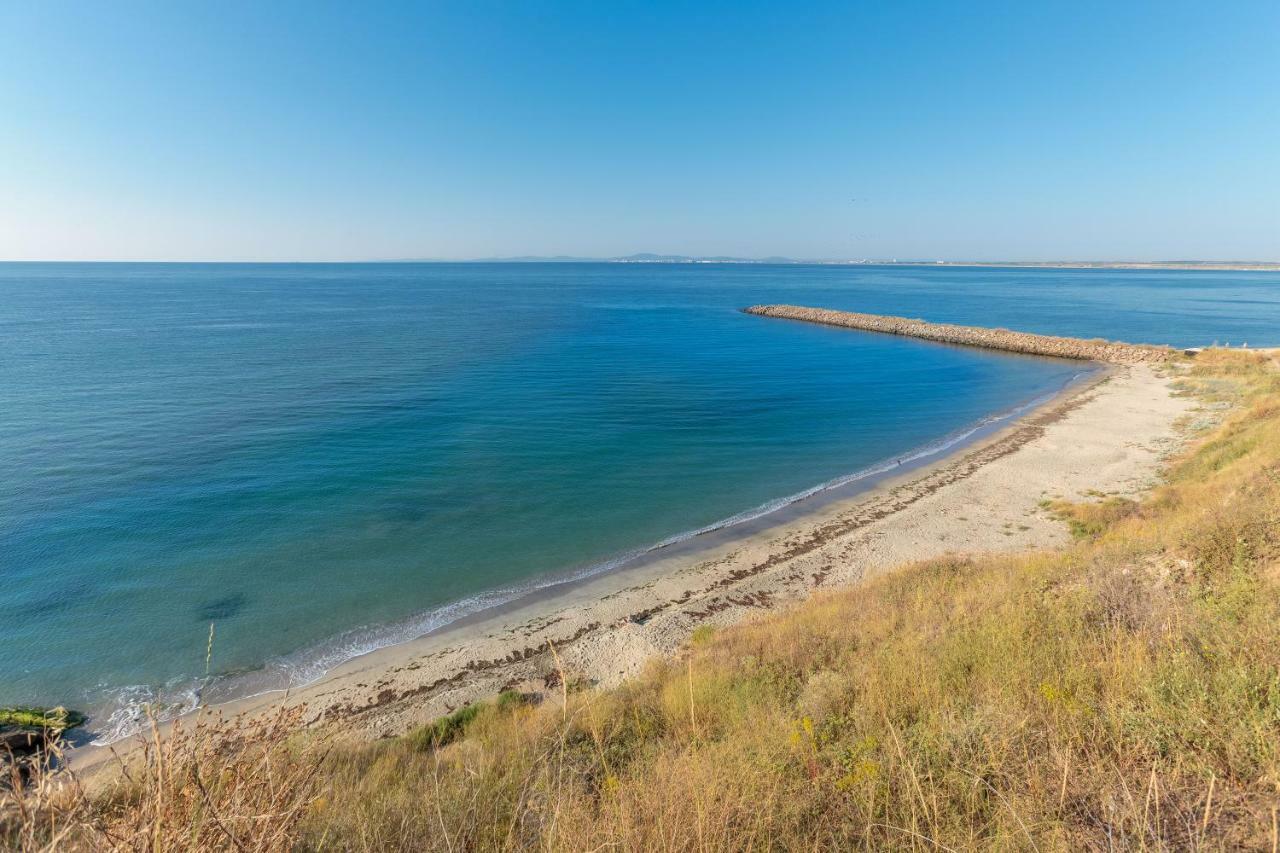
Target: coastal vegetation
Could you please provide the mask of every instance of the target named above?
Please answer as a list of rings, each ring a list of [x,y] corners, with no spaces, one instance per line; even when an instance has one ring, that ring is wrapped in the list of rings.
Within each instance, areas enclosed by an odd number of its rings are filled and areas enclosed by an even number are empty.
[[[0,707],[0,732],[11,727],[45,729],[61,731],[82,725],[85,720],[83,714],[63,708]]]
[[[578,850],[625,849],[1236,849],[1277,850],[1280,800],[1280,363],[1270,354],[1210,350],[1192,360],[1179,379],[1181,391],[1203,401],[1203,413],[1184,426],[1193,437],[1156,488],[1137,502],[1102,495],[1051,505],[1075,534],[1071,545],[1056,551],[938,559],[902,568],[856,587],[824,592],[795,608],[720,630],[700,629],[679,658],[655,661],[643,675],[611,690],[594,690],[562,670],[540,702],[514,695],[465,709],[422,730],[375,743],[349,742],[334,729],[302,730],[296,714],[243,723],[208,720],[153,735],[125,764],[117,780],[87,789],[65,774],[40,769],[5,795],[0,839],[24,848]]]
[[[0,707],[0,786],[4,776],[14,773],[24,776],[33,763],[38,763],[49,746],[58,742],[66,731],[82,725],[87,721],[83,714],[60,707],[51,708],[29,707]]]

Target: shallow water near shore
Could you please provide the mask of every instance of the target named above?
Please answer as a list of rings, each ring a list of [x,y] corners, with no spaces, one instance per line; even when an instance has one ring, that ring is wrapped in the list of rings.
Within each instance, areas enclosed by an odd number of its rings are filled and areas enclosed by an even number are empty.
[[[821,484],[910,454],[1060,388],[1082,365],[957,348],[742,315],[744,304],[782,301],[1062,334],[1191,345],[1223,341],[1271,344],[1280,306],[1267,273],[997,270],[905,268],[563,265],[123,265],[0,264],[0,404],[0,578],[0,703],[66,703],[91,709],[99,732],[127,723],[141,701],[188,704],[196,693],[304,682],[350,656],[422,633],[552,579],[604,570],[649,547],[773,507]],[[205,676],[210,623],[214,625],[213,653]]]

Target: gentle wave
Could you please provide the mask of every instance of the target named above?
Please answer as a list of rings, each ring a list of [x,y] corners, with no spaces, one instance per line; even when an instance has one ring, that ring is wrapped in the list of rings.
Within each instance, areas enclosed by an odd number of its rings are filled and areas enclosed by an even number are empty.
[[[941,456],[982,434],[1031,412],[1089,374],[1087,370],[1073,375],[1059,388],[1023,404],[985,418],[916,449],[790,495],[779,498],[705,526],[679,533],[646,547],[635,549],[581,568],[473,595],[395,623],[358,627],[285,656],[274,658],[254,672],[175,682],[159,688],[143,685],[104,689],[99,707],[90,720],[102,720],[101,726],[93,726],[94,745],[107,745],[136,734],[149,724],[148,711],[162,722],[194,711],[203,704],[216,704],[305,686],[318,680],[338,665],[381,649],[408,642],[485,611],[509,604],[528,595],[557,586],[574,583],[619,569],[641,558],[704,535],[752,522],[822,493],[841,488]]]

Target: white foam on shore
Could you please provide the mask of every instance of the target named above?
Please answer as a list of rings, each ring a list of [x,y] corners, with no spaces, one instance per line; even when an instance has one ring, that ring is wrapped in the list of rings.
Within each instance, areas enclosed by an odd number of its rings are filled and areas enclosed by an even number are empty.
[[[643,557],[704,535],[754,521],[814,496],[931,461],[1042,406],[1093,371],[1083,371],[1072,376],[1059,388],[1011,409],[993,415],[911,451],[709,524],[571,571],[536,578],[522,584],[482,592],[390,624],[360,626],[287,655],[268,660],[259,671],[170,683],[161,687],[135,685],[105,690],[95,714],[91,709],[91,724],[102,720],[101,726],[93,726],[94,745],[107,745],[136,734],[150,725],[148,712],[160,721],[176,718],[206,704],[216,704],[313,684],[336,666],[383,648],[410,642],[470,616],[511,603],[533,593],[597,576],[623,567]]]

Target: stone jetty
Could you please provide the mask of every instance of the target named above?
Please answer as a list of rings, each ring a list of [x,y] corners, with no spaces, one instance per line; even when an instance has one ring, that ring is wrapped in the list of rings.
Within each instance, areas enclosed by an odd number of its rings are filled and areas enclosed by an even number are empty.
[[[787,305],[758,305],[743,309],[745,313],[762,316],[797,320],[873,332],[906,336],[943,343],[987,348],[1036,355],[1124,364],[1159,363],[1182,358],[1180,351],[1168,347],[1129,344],[1096,339],[1091,340],[1043,335],[982,327],[932,323],[916,319]]]

